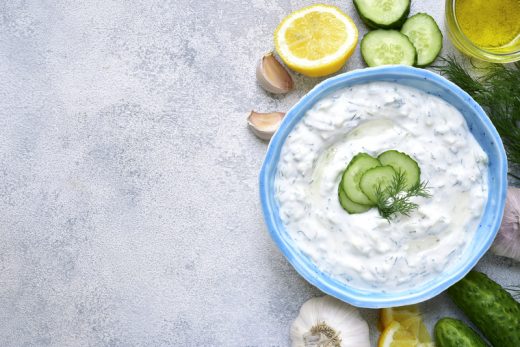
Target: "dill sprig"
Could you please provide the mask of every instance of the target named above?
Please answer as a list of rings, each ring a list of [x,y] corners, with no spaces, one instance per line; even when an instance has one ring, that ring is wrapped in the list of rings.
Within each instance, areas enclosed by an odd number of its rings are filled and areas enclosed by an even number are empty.
[[[510,162],[520,166],[520,62],[513,63],[508,67],[502,64],[490,64],[479,71],[484,74],[480,77],[474,77],[468,71],[454,56],[449,56],[441,59],[445,64],[436,67],[441,73],[468,93],[483,107],[493,123],[501,137],[506,149]]]
[[[411,201],[411,198],[416,197],[423,197],[427,198],[431,196],[428,190],[427,182],[419,182],[407,190],[406,174],[402,171],[398,170],[384,190],[380,182],[376,187],[376,205],[381,216],[390,222],[399,214],[409,216],[411,212],[418,208],[418,204]]]

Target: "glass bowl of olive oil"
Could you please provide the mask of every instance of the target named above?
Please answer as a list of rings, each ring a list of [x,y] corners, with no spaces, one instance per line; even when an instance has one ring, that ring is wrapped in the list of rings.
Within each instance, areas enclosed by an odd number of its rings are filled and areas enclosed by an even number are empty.
[[[520,60],[520,0],[446,0],[446,6],[445,10],[448,35],[452,43],[461,51],[466,54],[482,60],[498,63],[507,63]]]

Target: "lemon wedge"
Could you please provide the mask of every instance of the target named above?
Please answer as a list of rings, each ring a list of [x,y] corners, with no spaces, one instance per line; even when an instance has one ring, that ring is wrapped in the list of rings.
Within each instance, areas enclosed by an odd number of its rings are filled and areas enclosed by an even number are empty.
[[[416,347],[419,343],[418,339],[411,333],[407,330],[397,321],[393,321],[382,333],[379,339],[378,343],[378,347]]]
[[[275,46],[278,54],[287,66],[296,71],[308,76],[314,77],[323,76],[336,72],[342,67],[354,51],[358,40],[358,31],[352,19],[335,6],[319,4],[303,8],[290,14],[282,20],[275,32]]]
[[[433,347],[434,345],[430,335],[422,319],[419,309],[416,305],[380,309],[380,325],[383,330],[380,339],[379,347],[383,346],[398,347],[406,347],[410,346],[419,347]],[[394,336],[392,331],[397,331],[395,337],[389,337]],[[395,323],[399,324],[398,329]]]
[[[380,320],[383,329],[387,327],[392,321],[396,321],[401,323],[404,321],[415,317],[420,319],[420,313],[419,309],[417,305],[408,305],[410,306],[405,306],[388,308],[384,308],[380,310]]]

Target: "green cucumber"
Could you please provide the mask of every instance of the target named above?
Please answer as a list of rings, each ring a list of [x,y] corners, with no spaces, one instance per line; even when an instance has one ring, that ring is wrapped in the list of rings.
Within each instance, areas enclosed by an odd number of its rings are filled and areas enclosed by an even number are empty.
[[[498,284],[482,273],[475,271],[471,271],[468,275],[447,290],[448,294],[454,302],[481,331],[494,347],[507,347],[520,346],[520,304],[506,291]]]
[[[417,61],[416,65],[420,67],[424,67],[432,63],[438,56],[442,48],[443,36],[436,22],[430,15],[423,13],[419,13],[407,19],[400,32],[408,37],[416,49],[417,53]]]
[[[416,64],[417,54],[416,50],[412,43],[407,36],[395,30],[374,30],[366,34],[361,41],[360,46],[361,53],[364,60],[369,67],[384,65],[407,65],[412,66]]]
[[[451,318],[443,318],[436,323],[434,330],[435,340],[438,347],[488,347],[488,346],[475,331],[459,320]]]
[[[404,173],[406,180],[405,190],[408,190],[415,185],[420,183],[420,169],[416,161],[406,154],[395,150],[388,150],[379,155],[378,159],[381,163],[383,165],[391,166],[396,172],[400,171]]]
[[[380,162],[376,159],[365,153],[359,153],[351,160],[343,174],[341,186],[349,199],[358,204],[372,206],[373,204],[369,198],[360,190],[360,183],[361,177],[366,171],[375,167],[380,166]]]
[[[410,9],[410,0],[387,0],[383,1],[379,0],[353,0],[356,9],[361,18],[365,23],[368,26],[372,28],[395,29],[401,27],[408,16]]]
[[[378,187],[383,193],[387,188],[395,176],[396,172],[391,166],[379,166],[371,169],[365,172],[362,176],[360,182],[360,187],[363,192],[369,199],[373,203],[377,203],[377,191]]]
[[[340,184],[338,191],[339,201],[343,209],[349,213],[349,214],[353,214],[362,213],[367,211],[372,207],[367,205],[358,204],[349,199],[345,193]]]

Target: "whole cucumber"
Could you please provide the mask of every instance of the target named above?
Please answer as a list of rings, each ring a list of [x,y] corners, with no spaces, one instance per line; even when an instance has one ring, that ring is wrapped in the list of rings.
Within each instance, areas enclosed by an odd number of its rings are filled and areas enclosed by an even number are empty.
[[[507,347],[520,346],[520,304],[506,291],[498,284],[482,273],[475,271],[471,271],[466,277],[448,289],[448,294],[454,302],[481,331],[494,347]]]
[[[443,318],[436,323],[434,330],[435,339],[438,347],[488,347],[488,346],[475,331],[459,320],[451,318]]]

